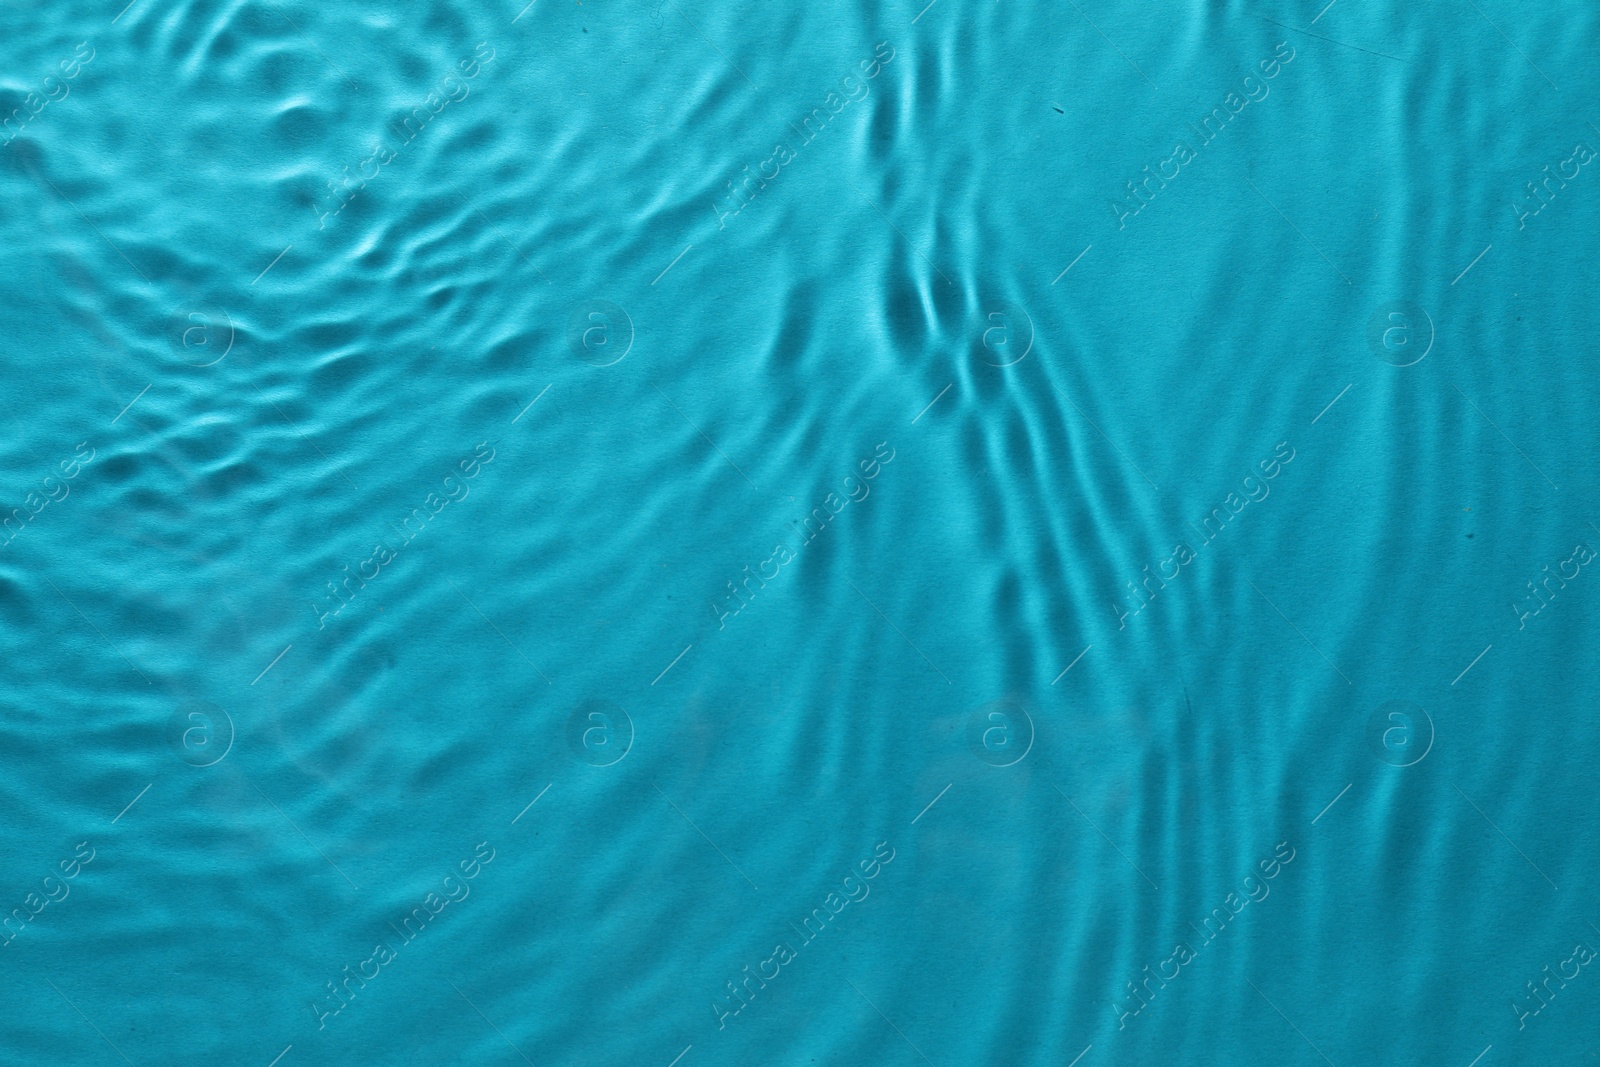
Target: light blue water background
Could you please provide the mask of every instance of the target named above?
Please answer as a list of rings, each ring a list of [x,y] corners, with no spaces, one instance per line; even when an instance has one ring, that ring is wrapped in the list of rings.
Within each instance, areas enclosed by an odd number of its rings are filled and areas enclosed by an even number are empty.
[[[1600,1051],[1596,689],[1600,590],[1596,440],[1597,10],[1583,4],[950,0],[814,5],[638,0],[370,4],[261,0],[67,2],[0,9],[0,655],[0,1064],[971,1066],[1581,1064]]]

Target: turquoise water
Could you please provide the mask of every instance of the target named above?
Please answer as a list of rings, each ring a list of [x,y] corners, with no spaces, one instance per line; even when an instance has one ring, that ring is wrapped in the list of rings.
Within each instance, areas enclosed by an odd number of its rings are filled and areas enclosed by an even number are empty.
[[[1591,1062],[1600,1050],[1595,708],[1599,606],[1592,243],[1600,210],[1596,10],[1576,4],[989,2],[714,6],[678,0],[388,5],[117,0],[4,7],[0,28],[0,286],[5,294],[0,564],[4,685],[0,1064],[577,1065],[1545,1064]]]

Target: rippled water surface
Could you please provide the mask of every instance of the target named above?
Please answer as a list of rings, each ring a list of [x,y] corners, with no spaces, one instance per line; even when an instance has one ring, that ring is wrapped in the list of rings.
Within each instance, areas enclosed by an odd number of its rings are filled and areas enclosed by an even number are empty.
[[[1588,6],[1275,0],[1156,6],[1120,0],[711,5],[683,0],[311,4],[300,0],[77,1],[0,7],[0,524],[0,989],[0,1064],[747,1065],[1545,1064],[1588,1062],[1600,1047],[1600,832],[1594,816],[1600,606],[1593,240],[1600,219],[1598,13]]]

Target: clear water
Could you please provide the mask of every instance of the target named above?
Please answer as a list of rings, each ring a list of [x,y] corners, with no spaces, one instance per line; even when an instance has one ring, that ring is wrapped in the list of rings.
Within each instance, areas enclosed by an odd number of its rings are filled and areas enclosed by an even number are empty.
[[[1599,208],[1595,9],[1578,4],[981,2],[703,5],[680,0],[382,5],[265,0],[68,2],[0,10],[0,275],[4,312],[1,784],[3,1064],[937,1064],[1538,1064],[1586,1062],[1600,1045],[1594,717],[1600,595],[1591,252]]]

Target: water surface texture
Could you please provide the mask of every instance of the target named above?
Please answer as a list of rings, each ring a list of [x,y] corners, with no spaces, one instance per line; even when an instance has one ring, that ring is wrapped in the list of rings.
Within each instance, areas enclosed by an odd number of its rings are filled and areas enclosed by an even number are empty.
[[[0,7],[0,663],[0,1064],[645,1066],[1565,1065],[1600,1054],[1600,831],[1594,818],[1600,566],[1594,239],[1600,218],[1600,10],[1573,2],[926,0],[816,4],[634,0],[367,3],[296,0],[71,0]]]

